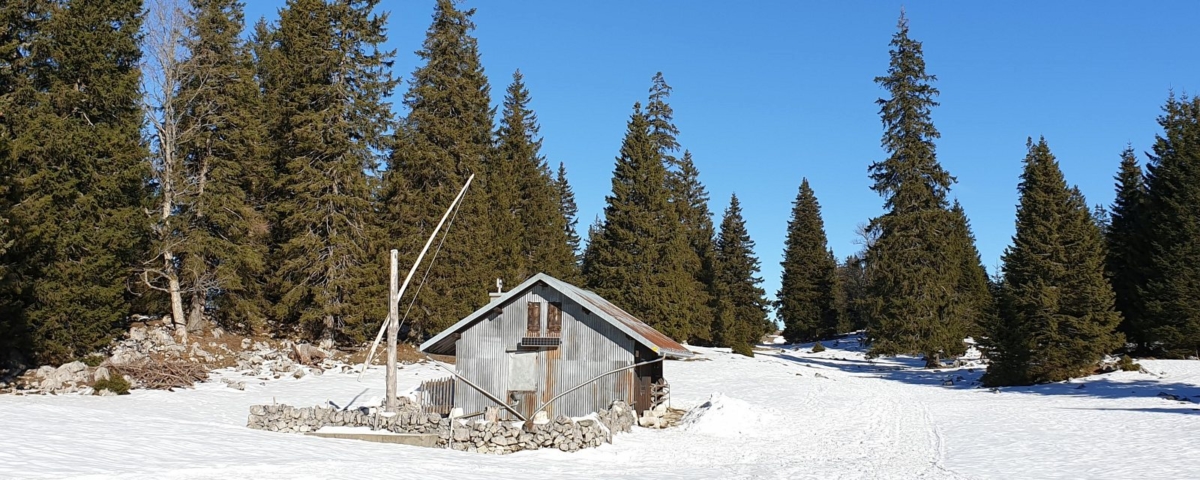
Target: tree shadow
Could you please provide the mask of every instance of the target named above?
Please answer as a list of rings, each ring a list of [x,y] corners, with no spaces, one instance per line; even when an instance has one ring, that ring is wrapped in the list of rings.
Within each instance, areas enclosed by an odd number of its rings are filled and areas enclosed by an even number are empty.
[[[1072,410],[1127,411],[1137,412],[1158,413],[1166,413],[1192,415],[1200,415],[1200,407],[1181,407],[1177,408],[1068,408]]]
[[[886,380],[927,387],[957,390],[968,390],[972,389],[999,394],[1020,394],[1111,399],[1140,398],[1158,398],[1179,408],[1130,408],[1124,410],[1164,413],[1176,413],[1193,414],[1200,413],[1200,385],[1174,382],[1164,382],[1147,374],[1145,379],[1129,380],[1119,380],[1099,375],[1062,382],[1036,385],[992,388],[983,387],[980,381],[986,366],[976,364],[936,369],[924,369],[924,360],[913,357],[892,357],[877,360],[837,357],[837,350],[821,358],[794,355],[786,349],[779,354],[768,354],[772,357],[816,369],[831,369],[861,377],[874,377]]]

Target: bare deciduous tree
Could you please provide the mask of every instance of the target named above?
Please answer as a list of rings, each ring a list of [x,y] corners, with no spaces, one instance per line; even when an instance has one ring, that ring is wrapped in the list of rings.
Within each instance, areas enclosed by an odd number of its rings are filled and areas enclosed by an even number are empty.
[[[145,115],[149,126],[147,133],[152,150],[151,169],[156,190],[156,207],[146,213],[154,217],[152,247],[140,270],[140,277],[145,287],[169,294],[172,320],[176,328],[185,327],[185,331],[196,331],[204,326],[202,302],[192,302],[201,306],[185,317],[183,295],[202,296],[216,285],[211,275],[203,271],[185,273],[186,265],[179,253],[188,238],[189,226],[186,217],[180,214],[187,209],[188,199],[202,194],[205,178],[191,178],[184,164],[184,153],[181,147],[189,137],[196,134],[202,127],[195,119],[203,116],[204,105],[198,105],[194,95],[186,98],[180,96],[180,87],[188,74],[186,52],[183,43],[186,33],[187,12],[177,0],[151,0],[146,25],[143,86]]]

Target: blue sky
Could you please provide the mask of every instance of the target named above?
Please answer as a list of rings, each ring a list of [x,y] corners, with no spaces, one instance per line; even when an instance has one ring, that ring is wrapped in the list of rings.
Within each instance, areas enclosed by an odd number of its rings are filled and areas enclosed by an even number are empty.
[[[778,288],[786,223],[801,179],[807,176],[821,203],[830,245],[840,258],[857,251],[855,227],[881,212],[882,199],[869,189],[866,166],[886,155],[879,146],[882,128],[874,101],[884,93],[871,80],[884,73],[901,3],[889,1],[654,1],[468,0],[459,7],[477,8],[475,32],[496,105],[516,68],[523,72],[544,136],[543,152],[551,164],[565,163],[579,204],[581,235],[603,208],[615,159],[633,102],[645,100],[653,73],[661,70],[674,90],[671,100],[681,144],[691,151],[711,196],[716,223],[736,191],[762,266],[765,287],[771,297]],[[1111,204],[1119,152],[1129,143],[1140,153],[1148,150],[1158,129],[1155,120],[1169,92],[1200,91],[1200,57],[1196,52],[1195,19],[1200,17],[1200,2],[1057,1],[1053,2],[909,2],[910,36],[923,42],[928,72],[937,76],[941,104],[932,115],[943,137],[937,144],[939,161],[959,182],[951,188],[970,217],[984,264],[993,272],[1014,231],[1016,188],[1027,137],[1045,136],[1070,183],[1079,185],[1090,203]],[[434,0],[385,1],[380,9],[390,9],[388,47],[397,49],[395,75],[406,80],[418,65],[416,56],[431,18]],[[250,0],[246,20],[251,24],[263,15],[272,21],[283,1]]]

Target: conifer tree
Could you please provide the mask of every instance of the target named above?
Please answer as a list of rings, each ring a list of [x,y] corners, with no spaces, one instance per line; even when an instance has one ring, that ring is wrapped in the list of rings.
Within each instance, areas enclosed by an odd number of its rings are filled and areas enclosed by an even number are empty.
[[[18,188],[14,181],[19,170],[11,158],[12,144],[20,132],[14,128],[13,117],[0,114],[0,350],[10,354],[0,356],[0,365],[16,360],[30,352],[29,330],[19,304],[18,291],[14,288],[11,270],[22,260],[4,255],[12,245],[13,234],[10,221],[14,204],[20,201]],[[44,18],[43,4],[38,3],[27,5],[16,2],[6,2],[0,5],[0,18],[8,27],[0,32],[0,112],[13,112],[20,104],[14,93],[30,80],[27,45],[31,36],[36,33],[39,21]]]
[[[1115,306],[1124,318],[1119,329],[1131,343],[1145,346],[1149,340],[1139,307],[1139,289],[1143,284],[1147,248],[1144,239],[1146,225],[1142,223],[1143,207],[1147,193],[1142,169],[1131,146],[1122,151],[1119,170],[1116,176],[1116,195],[1110,210],[1109,227],[1106,232],[1107,254],[1106,267],[1115,295]]]
[[[544,160],[539,153],[541,139],[535,137],[538,128],[533,112],[528,110],[529,95],[523,84],[519,70],[506,91],[500,125],[496,133],[496,152],[484,155],[482,163],[486,179],[481,185],[486,185],[490,206],[488,210],[492,232],[490,242],[494,252],[495,275],[511,285],[516,285],[529,276],[535,259],[530,256],[525,244],[525,220],[528,216],[529,187],[533,184],[526,176],[540,174],[539,167]]]
[[[992,322],[995,314],[995,303],[990,287],[987,273],[975,244],[975,238],[971,230],[970,223],[961,205],[955,200],[950,210],[953,217],[949,235],[953,256],[959,261],[958,283],[955,290],[958,296],[958,303],[962,309],[961,313],[966,321],[966,332],[977,339],[984,333],[985,326]]]
[[[501,123],[497,132],[497,153],[487,161],[488,181],[491,191],[495,243],[498,249],[499,275],[514,285],[541,271],[567,281],[575,281],[579,273],[574,252],[569,243],[567,217],[563,214],[560,187],[552,176],[544,158],[540,153],[541,142],[536,116],[529,108],[530,96],[524,84],[522,74],[517,70],[506,93]]]
[[[666,181],[667,175],[658,145],[652,136],[648,120],[639,103],[635,104],[615,168],[612,181],[612,194],[607,197],[603,224],[598,232],[592,232],[585,260],[586,283],[588,287],[670,337],[680,340],[690,339],[694,319],[701,315],[704,304],[695,302],[693,273],[682,260],[691,251],[681,228],[676,211],[670,203]]]
[[[422,274],[422,288],[412,288],[400,302],[411,306],[415,316],[410,319],[416,335],[435,334],[489,301],[486,293],[495,287],[498,254],[493,246],[488,183],[484,168],[486,158],[493,154],[493,110],[490,106],[490,88],[480,61],[477,40],[471,36],[473,10],[459,11],[451,0],[438,0],[422,49],[416,53],[424,63],[414,73],[403,101],[409,110],[385,175],[384,209],[390,231],[388,241],[400,249],[401,264],[411,264],[440,219],[470,175],[478,174],[440,241],[441,249],[431,252],[421,268],[428,268],[428,275]]]
[[[1148,342],[1161,354],[1175,357],[1200,356],[1200,243],[1195,240],[1200,237],[1200,98],[1176,97],[1172,95],[1168,100],[1159,119],[1163,132],[1157,135],[1148,167],[1144,220],[1147,257],[1145,283],[1141,290],[1141,309],[1149,333],[1137,341]]]
[[[657,147],[664,162],[665,167],[670,170],[676,167],[676,159],[673,154],[681,148],[676,138],[680,132],[673,122],[673,111],[668,102],[672,89],[666,82],[662,72],[657,72],[653,78],[650,93],[645,112],[649,126],[651,139]]]
[[[732,194],[729,207],[725,211],[716,242],[717,267],[715,280],[718,294],[718,312],[713,330],[715,342],[719,345],[732,347],[736,351],[745,351],[758,342],[763,335],[774,331],[774,326],[767,318],[768,301],[761,286],[760,263],[753,250],[755,245],[747,232],[737,196]]]
[[[190,55],[181,68],[183,75],[180,91],[176,94],[189,131],[180,144],[185,175],[189,188],[182,193],[180,203],[189,229],[182,248],[184,281],[192,286],[189,309],[189,325],[206,312],[226,328],[259,329],[264,327],[268,308],[264,301],[268,226],[263,209],[274,171],[262,146],[266,141],[265,125],[261,119],[263,104],[249,45],[240,38],[244,21],[243,4],[236,0],[191,0],[192,12],[188,26],[189,34],[184,44]]]
[[[130,310],[127,285],[136,258],[145,246],[147,223],[140,210],[148,204],[146,150],[141,138],[139,30],[142,22],[142,6],[139,0],[75,1],[47,2],[35,35],[28,37],[28,82],[19,82],[3,114],[7,130],[14,134],[7,146],[12,178],[19,187],[8,194],[16,200],[9,212],[14,244],[8,251],[6,264],[18,260],[23,312],[21,323],[28,325],[33,355],[42,363],[61,362],[108,344],[122,328]]]
[[[681,159],[674,155],[681,148],[677,138],[679,131],[673,122],[673,108],[668,104],[672,89],[666,82],[661,71],[653,77],[646,112],[651,141],[655,144],[664,167],[667,172],[666,183],[670,203],[675,209],[681,228],[676,231],[690,248],[681,250],[673,250],[676,256],[668,261],[679,263],[683,271],[691,273],[691,281],[680,278],[680,287],[684,289],[683,294],[693,299],[687,308],[679,310],[679,314],[688,314],[681,320],[688,324],[689,336],[686,340],[696,343],[706,343],[711,341],[710,327],[712,323],[713,308],[711,299],[713,271],[715,259],[711,213],[708,208],[708,195],[699,179],[699,173],[689,152],[685,151]]]
[[[869,335],[872,355],[921,354],[929,367],[938,366],[940,357],[961,355],[965,350],[966,319],[958,302],[959,266],[948,232],[953,229],[954,217],[947,209],[947,193],[954,180],[937,162],[934,142],[940,135],[932,122],[930,114],[938,91],[930,83],[937,78],[926,73],[921,43],[908,37],[908,20],[901,14],[897,33],[892,37],[888,74],[875,79],[892,97],[877,100],[885,130],[882,143],[889,157],[870,166],[873,189],[884,197],[887,213],[874,220],[871,227],[879,236],[866,252],[867,276],[870,282],[867,303],[871,308]]]
[[[602,251],[606,251],[606,247],[603,245],[604,237],[604,220],[599,214],[588,228],[587,242],[580,257],[581,259],[580,267],[584,282],[589,286],[594,284],[593,280],[598,274],[592,267],[597,264],[597,254]]]
[[[829,250],[819,204],[806,178],[804,178],[793,203],[792,216],[788,223],[782,267],[781,287],[777,295],[777,314],[784,326],[784,337],[789,343],[813,341],[830,337],[837,333],[840,317],[837,304],[838,284],[837,262]]]
[[[868,310],[864,305],[867,283],[862,259],[857,254],[846,257],[838,267],[839,286],[838,295],[839,293],[838,307],[842,314],[842,321],[839,325],[839,330],[844,332],[862,330],[867,328]]]
[[[1114,295],[1104,273],[1104,241],[1090,214],[1085,200],[1077,188],[1068,188],[1057,162],[1043,138],[1035,144],[1030,139],[1019,191],[1016,232],[1012,244],[1003,255],[1002,315],[988,336],[986,346],[992,361],[983,380],[987,385],[1019,385],[1057,381],[1091,373],[1103,355],[1120,346],[1123,338],[1115,330],[1121,318],[1113,306]]]
[[[386,69],[394,53],[377,49],[385,40],[386,15],[372,14],[377,1],[340,0],[331,3],[320,0],[291,0],[281,12],[277,30],[272,33],[272,55],[266,98],[277,116],[271,130],[279,179],[275,186],[275,210],[278,217],[275,291],[279,298],[275,315],[310,337],[324,336],[359,342],[386,313],[385,257],[376,244],[381,240],[373,206],[373,179],[367,175],[378,168],[377,152],[389,146],[387,131],[392,122],[386,98],[396,83]]]
[[[574,253],[577,273],[573,282],[581,281],[579,269],[582,263],[581,239],[577,231],[578,219],[577,220],[578,209],[573,190],[568,181],[566,167],[561,161],[555,179],[555,187],[558,193],[560,213],[566,221],[564,231],[569,249]]]
[[[677,161],[678,169],[668,173],[668,183],[671,193],[672,203],[676,208],[678,216],[692,254],[687,256],[688,270],[693,272],[693,288],[700,292],[696,298],[696,302],[704,302],[707,296],[708,311],[700,311],[698,316],[693,319],[692,337],[688,341],[699,344],[710,343],[712,339],[711,329],[712,321],[716,306],[712,303],[716,260],[715,245],[715,230],[708,205],[709,197],[704,185],[699,181],[699,171],[695,165],[690,152],[685,150],[682,158]]]

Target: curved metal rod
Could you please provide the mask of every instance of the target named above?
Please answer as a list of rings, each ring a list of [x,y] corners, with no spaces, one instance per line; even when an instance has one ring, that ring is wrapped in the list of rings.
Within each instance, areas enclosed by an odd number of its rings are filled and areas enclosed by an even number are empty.
[[[578,389],[590,384],[603,377],[626,370],[641,366],[663,361],[666,356],[661,356],[656,359],[623,367],[601,374],[579,385],[561,393],[543,404],[531,414],[531,417],[535,416],[549,405],[558,399]]]
[[[454,371],[442,365],[435,360],[429,357],[429,361],[435,365],[447,371],[471,387],[483,394],[494,402],[502,406],[523,421],[527,421],[528,419],[513,408],[495,396],[460,375]]]

